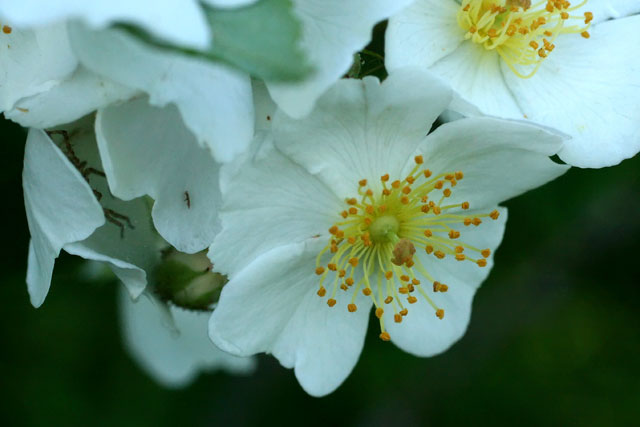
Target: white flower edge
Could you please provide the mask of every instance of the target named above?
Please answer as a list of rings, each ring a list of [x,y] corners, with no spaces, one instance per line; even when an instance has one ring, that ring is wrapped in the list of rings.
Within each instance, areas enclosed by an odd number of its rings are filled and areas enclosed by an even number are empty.
[[[307,115],[312,109],[317,99],[336,81],[347,72],[353,61],[353,55],[369,43],[373,27],[377,23],[389,17],[411,3],[411,0],[352,0],[347,2],[340,0],[293,0],[295,12],[302,24],[302,35],[301,46],[315,71],[311,76],[296,83],[288,83],[266,82],[271,95],[280,108],[292,117],[299,118]]]
[[[123,104],[111,106],[98,112],[96,120],[96,136],[106,175],[113,194],[125,201],[147,195],[155,200],[152,213],[153,221],[160,235],[181,252],[194,253],[209,247],[219,229],[218,210],[221,202],[218,180],[219,166],[185,126],[177,109],[172,105],[161,108],[151,106],[145,96]]]
[[[75,0],[58,0],[54,2],[46,0],[25,0],[17,2],[4,2],[0,7],[0,14],[15,26],[23,28],[35,28],[51,23],[80,19],[95,29],[102,29],[116,23],[127,23],[137,25],[159,37],[177,44],[194,48],[205,48],[210,44],[211,34],[200,6],[196,0],[163,0],[159,2],[155,0],[120,1],[96,0],[89,2],[79,2]],[[235,3],[241,4],[245,2],[221,1],[231,6]],[[208,0],[209,3],[220,3],[213,0]]]
[[[129,294],[122,289],[119,293],[119,308],[124,342],[128,351],[141,368],[162,385],[172,388],[184,387],[193,381],[200,372],[210,372],[222,370],[235,374],[249,374],[256,368],[256,360],[252,358],[244,358],[231,355],[220,350],[209,340],[207,333],[209,313],[185,310],[174,306],[167,306],[150,293],[145,293],[134,302]]]
[[[64,25],[57,24],[43,27],[32,30],[12,28],[11,34],[0,33],[0,112],[12,109],[19,100],[48,90],[67,78],[76,69],[78,62],[71,49],[66,30]]]
[[[267,141],[247,160],[246,167],[231,168],[236,174],[223,189],[222,230],[212,245],[209,255],[218,268],[232,267],[227,272],[230,279],[211,318],[210,335],[215,344],[229,352],[245,356],[261,352],[273,353],[285,367],[293,367],[300,384],[310,394],[320,396],[332,392],[353,369],[362,348],[371,301],[360,293],[354,295],[358,310],[349,314],[345,308],[349,298],[338,298],[337,306],[330,308],[316,295],[319,279],[313,270],[317,253],[328,242],[328,227],[340,218],[338,209],[332,214],[316,210],[317,206],[334,207],[345,194],[340,179],[358,178],[351,184],[355,195],[358,179],[367,178],[372,182],[391,169],[402,177],[414,155],[420,153],[437,168],[451,168],[456,162],[470,170],[456,188],[460,198],[469,198],[473,207],[489,211],[499,202],[557,177],[569,168],[551,161],[548,157],[561,150],[563,137],[527,124],[488,118],[466,119],[442,126],[433,134],[425,137],[433,120],[441,112],[424,106],[434,102],[429,96],[436,93],[448,99],[437,79],[413,70],[391,74],[382,85],[375,79],[341,81],[325,94],[313,113],[304,120],[293,120],[278,112],[273,126],[276,146],[286,155],[279,154]],[[435,268],[445,282],[454,284],[458,291],[445,296],[453,318],[433,325],[435,317],[415,316],[393,331],[392,340],[406,351],[422,356],[433,355],[445,350],[462,335],[468,322],[472,295],[490,270],[462,266],[452,259]],[[502,237],[506,215],[505,210],[488,233],[470,231],[475,242],[494,251]],[[372,138],[367,128],[379,126],[379,135],[394,135],[398,152],[390,155],[387,138]],[[422,111],[407,115],[414,105],[422,105]],[[244,261],[232,265],[228,253]],[[293,183],[282,189],[276,184],[280,181]],[[471,168],[470,159],[477,160],[477,169]],[[327,154],[331,153],[337,159],[332,165]],[[492,196],[490,189],[505,187]],[[286,218],[271,226],[273,218]],[[371,111],[371,116],[359,114],[362,110]],[[406,106],[401,103],[403,97],[410,100]],[[416,341],[416,333],[426,337]],[[288,220],[287,212],[297,214]]]
[[[627,16],[640,12],[640,4],[620,1],[593,1],[586,4],[583,9],[593,11],[595,17],[590,39],[585,40],[578,35],[565,35],[556,42],[557,47],[532,78],[525,80],[516,77],[494,52],[489,52],[464,40],[464,32],[457,26],[456,15],[459,4],[453,1],[418,0],[411,6],[390,19],[387,32],[386,65],[391,70],[410,65],[430,70],[447,80],[463,99],[475,105],[485,113],[503,117],[524,119],[555,128],[572,136],[558,156],[568,163],[580,167],[600,167],[614,165],[640,151],[640,131],[637,124],[640,119],[640,109],[632,102],[640,93],[640,58],[628,54],[640,41],[640,37],[635,30],[638,25],[639,16]]]
[[[37,308],[42,304],[49,290],[54,263],[61,249],[84,258],[107,263],[127,287],[132,297],[137,297],[145,288],[147,281],[146,271],[150,271],[159,259],[161,242],[150,222],[147,201],[140,199],[125,203],[110,196],[104,177],[90,175],[91,186],[77,169],[44,131],[31,129],[27,141],[23,179],[25,204],[31,237],[27,275],[27,285],[32,304]],[[88,117],[68,127],[74,152],[80,161],[86,161],[86,167],[101,168],[92,128],[92,118]],[[101,201],[111,214],[106,217],[103,208],[96,198],[98,192],[102,197]]]
[[[131,36],[117,30],[91,31],[79,25],[71,25],[70,30],[70,39],[75,52],[83,65],[91,71],[128,87],[147,93],[151,105],[159,107],[174,103],[181,113],[184,123],[202,146],[208,148],[215,159],[220,162],[227,162],[246,150],[252,138],[254,129],[254,113],[250,78],[221,64],[168,51],[147,45]]]

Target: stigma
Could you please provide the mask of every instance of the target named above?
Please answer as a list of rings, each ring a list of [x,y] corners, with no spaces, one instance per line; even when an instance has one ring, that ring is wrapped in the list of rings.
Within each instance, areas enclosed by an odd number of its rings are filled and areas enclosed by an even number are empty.
[[[466,30],[465,39],[470,40],[490,51],[495,50],[509,67],[513,73],[522,78],[530,78],[536,73],[542,63],[554,50],[556,38],[561,34],[579,34],[587,40],[590,36],[588,30],[593,19],[592,12],[586,12],[582,15],[572,15],[573,12],[586,4],[586,0],[575,6],[565,0],[543,0],[532,4],[531,0],[462,0],[457,19],[459,26]]]
[[[500,213],[496,210],[486,214],[464,215],[470,207],[469,202],[447,203],[459,181],[465,177],[463,171],[453,171],[436,174],[423,167],[423,156],[415,156],[415,165],[409,175],[402,179],[392,180],[388,173],[381,176],[376,186],[370,186],[368,178],[357,182],[357,197],[346,199],[344,209],[339,214],[341,218],[328,229],[330,236],[327,244],[316,257],[315,273],[319,276],[318,296],[325,299],[329,307],[335,306],[338,298],[348,298],[347,311],[357,312],[356,298],[361,293],[370,298],[375,306],[375,314],[380,323],[380,339],[387,341],[391,338],[385,327],[383,314],[392,311],[394,322],[399,323],[409,314],[409,308],[421,298],[425,300],[439,319],[444,318],[445,309],[437,304],[438,293],[447,292],[450,287],[430,274],[427,268],[415,254],[420,250],[435,262],[448,258],[461,262],[474,263],[480,268],[487,266],[487,259],[491,253],[491,249],[477,248],[464,242],[464,230],[480,226],[486,219],[497,220]]]

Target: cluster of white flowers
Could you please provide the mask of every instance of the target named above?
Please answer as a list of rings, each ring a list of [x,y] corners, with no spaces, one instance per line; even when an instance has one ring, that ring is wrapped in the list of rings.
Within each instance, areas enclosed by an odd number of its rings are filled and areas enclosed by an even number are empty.
[[[206,0],[121,1],[25,0],[0,3],[0,112],[28,129],[23,178],[26,213],[31,234],[27,283],[32,305],[41,306],[49,291],[55,260],[61,251],[106,264],[126,287],[120,299],[125,341],[134,358],[159,381],[172,387],[188,383],[200,370],[222,368],[239,373],[254,369],[256,353],[272,353],[286,368],[293,368],[302,387],[313,396],[331,393],[347,378],[359,358],[370,318],[381,338],[418,357],[442,353],[465,333],[474,294],[489,272],[504,232],[507,212],[499,203],[559,177],[571,167],[612,166],[640,151],[640,58],[633,54],[640,43],[640,1],[584,0],[575,5],[565,0]],[[373,26],[387,19],[384,80],[358,73],[359,55],[371,41]]]

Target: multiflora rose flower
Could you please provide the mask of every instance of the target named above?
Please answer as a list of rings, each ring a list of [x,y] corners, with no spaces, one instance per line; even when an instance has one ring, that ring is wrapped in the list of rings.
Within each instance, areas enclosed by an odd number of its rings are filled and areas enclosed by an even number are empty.
[[[428,356],[444,351],[464,333],[469,320],[472,297],[492,266],[492,255],[501,241],[507,212],[496,204],[551,180],[568,170],[548,158],[562,148],[562,137],[543,129],[522,123],[489,118],[465,119],[443,125],[427,136],[436,118],[451,102],[451,93],[436,78],[415,69],[394,72],[382,85],[376,78],[340,81],[328,91],[308,118],[296,121],[281,112],[276,113],[271,133],[264,134],[254,153],[221,169],[223,199],[222,228],[210,250],[210,259],[230,279],[210,320],[210,336],[220,348],[238,355],[271,352],[285,367],[294,368],[302,387],[313,396],[331,392],[345,379],[359,358],[372,306],[378,319],[381,339],[390,340],[413,355]]]
[[[418,0],[390,20],[386,36],[386,67],[391,70],[407,66],[418,66],[432,71],[449,82],[462,98],[474,105],[483,113],[509,118],[524,119],[555,128],[572,136],[558,155],[567,163],[582,167],[600,167],[613,165],[636,154],[640,149],[640,107],[635,100],[640,96],[640,59],[632,53],[640,43],[640,36],[636,30],[640,23],[640,3],[624,0],[550,1],[496,0]],[[458,105],[458,111],[466,115],[473,112]]]

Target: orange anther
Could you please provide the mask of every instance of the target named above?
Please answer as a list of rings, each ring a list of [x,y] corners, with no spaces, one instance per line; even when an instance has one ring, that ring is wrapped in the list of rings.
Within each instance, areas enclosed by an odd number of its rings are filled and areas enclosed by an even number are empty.
[[[497,220],[499,216],[499,211],[495,210],[488,215],[494,220]]]
[[[388,280],[390,280],[393,276],[393,275],[392,271],[387,271],[385,274],[385,278]]]
[[[462,180],[464,177],[464,175],[462,171],[459,171],[455,172],[455,178],[458,180]]]
[[[347,307],[349,312],[355,312],[357,310],[357,306],[354,304],[348,304],[348,306]]]
[[[330,234],[334,234],[335,235],[339,229],[338,228],[336,225],[331,226],[328,230]]]
[[[345,282],[348,286],[352,286],[354,283],[354,279],[350,277],[346,279]]]
[[[391,296],[387,296],[384,301],[386,305],[387,304],[388,304],[392,302],[393,301],[393,297]]]
[[[367,189],[365,193],[368,196],[373,196],[373,191],[371,189]]]
[[[386,182],[388,181],[390,177],[389,178],[389,174],[384,174],[386,175],[381,176],[381,178],[380,178],[382,182]]]
[[[445,254],[441,251],[437,250],[439,251],[435,251],[434,254],[437,258],[441,259],[445,258]]]
[[[422,155],[418,155],[414,157],[414,160],[416,164],[422,164],[424,160]]]
[[[317,291],[317,295],[321,297],[324,297],[326,294],[326,289],[323,287],[319,287],[321,288]]]
[[[408,282],[410,279],[409,277],[405,275],[401,275],[400,278],[401,282],[402,281]]]
[[[346,286],[344,283],[340,285],[340,288],[344,291],[348,290],[347,284]]]
[[[474,219],[473,217],[472,224],[475,226],[479,226],[482,222],[482,220],[480,218],[476,217]]]
[[[460,261],[464,261],[466,258],[465,254],[461,253],[457,253],[455,256],[456,260]]]
[[[2,28],[2,32],[5,34],[11,34],[12,31],[12,27],[5,25]]]
[[[443,191],[443,195],[446,197],[450,197],[452,192],[450,192],[452,191],[448,188]]]
[[[400,294],[407,294],[409,293],[409,289],[406,287],[400,287],[398,290]]]
[[[405,186],[402,190],[403,193],[405,194],[409,194],[411,191],[411,187],[407,186]]]
[[[411,281],[413,285],[420,285],[421,281],[416,278],[413,278],[412,281]]]
[[[383,195],[388,196],[392,193],[391,192],[389,189],[383,189],[382,192]]]
[[[336,233],[336,237],[340,238],[340,239],[344,237],[344,231],[342,230],[338,230]]]
[[[397,323],[401,323],[402,321],[402,315],[398,314],[394,314],[394,321]]]
[[[347,218],[348,216],[348,212],[345,210],[341,212],[341,216],[344,218]]]
[[[450,230],[448,234],[449,238],[452,239],[456,239],[460,237],[460,232],[455,230]]]
[[[413,303],[417,302],[417,298],[414,296],[409,296],[407,300],[409,303],[410,304],[415,304]]]
[[[401,183],[399,180],[395,180],[397,181],[392,182],[391,186],[396,189],[400,187]]]
[[[425,178],[429,178],[432,174],[433,173],[429,170],[427,169],[423,171],[424,176]]]
[[[581,31],[581,36],[586,39],[590,38],[590,33],[587,31],[583,31],[582,33]]]
[[[425,205],[421,206],[421,211],[426,214],[427,213],[430,211],[430,207],[428,205]]]
[[[461,246],[456,246],[454,250],[455,250],[456,253],[460,253],[464,252],[464,248]]]
[[[333,307],[338,302],[335,299],[331,298],[327,300],[327,304],[329,307]]]
[[[365,296],[370,296],[372,292],[372,290],[371,289],[367,287],[368,288],[364,288],[363,291],[362,291]]]
[[[413,184],[415,182],[415,178],[412,176],[407,176],[405,179],[409,184]]]
[[[463,224],[466,226],[467,226],[471,225],[472,221],[472,219],[470,218],[466,218],[463,220]]]
[[[410,200],[409,199],[407,196],[402,196],[400,200],[401,200],[401,203],[406,205],[407,204],[408,204]]]
[[[353,244],[356,242],[356,237],[354,236],[349,236],[347,239],[348,243]]]
[[[444,185],[444,182],[441,180],[437,181],[434,185],[434,188],[438,189],[442,189]]]
[[[375,310],[375,314],[378,319],[382,318],[384,311],[382,308],[378,308]]]
[[[414,263],[413,259],[410,259],[405,262],[406,267],[410,268],[416,263]]]
[[[461,204],[461,208],[464,210],[468,210],[470,206],[469,202],[464,202]]]
[[[429,245],[428,244],[425,248],[425,250],[427,254],[431,254],[434,250],[433,246]]]
[[[347,204],[352,205],[356,205],[357,203],[357,199],[353,198],[347,199]]]
[[[346,274],[346,271],[344,269],[340,269],[338,274],[339,278],[343,278]]]
[[[448,290],[448,285],[444,284],[441,284],[439,291],[442,292],[447,292]]]
[[[480,267],[484,267],[488,264],[487,263],[486,259],[480,259],[477,261],[477,265]]]
[[[367,185],[367,180],[365,179],[363,179],[359,181],[359,185],[362,186],[362,187]]]
[[[390,335],[386,332],[382,332],[379,336],[380,339],[384,341],[390,341]]]
[[[491,253],[491,250],[489,249],[485,249],[481,251],[481,255],[485,258],[489,257]]]
[[[406,308],[400,311],[399,312],[400,315],[405,316],[408,314],[408,310]]]
[[[350,215],[356,215],[358,213],[358,209],[354,207],[350,207],[348,211]]]
[[[444,316],[444,311],[443,309],[440,309],[436,310],[436,316],[440,319],[442,320]]]
[[[427,237],[432,237],[433,234],[431,230],[427,229],[425,230],[424,231],[424,235]]]
[[[438,206],[434,206],[433,205],[432,210],[434,214],[434,215],[438,215],[441,214],[441,208]]]
[[[316,268],[315,271],[317,275],[321,275],[323,274],[325,270],[324,267],[320,266]]]

